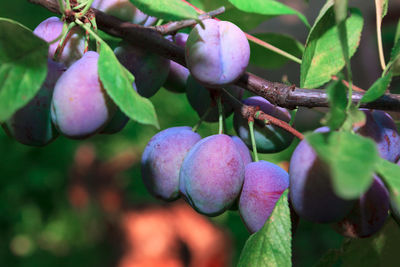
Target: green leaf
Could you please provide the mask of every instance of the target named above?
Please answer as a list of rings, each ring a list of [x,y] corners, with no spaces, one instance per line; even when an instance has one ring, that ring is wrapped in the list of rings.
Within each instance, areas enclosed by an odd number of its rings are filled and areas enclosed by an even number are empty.
[[[342,81],[343,80],[339,80],[331,83],[327,88],[327,92],[330,105],[330,112],[326,115],[325,120],[326,121],[325,125],[329,126],[332,131],[340,128],[346,119],[346,108],[348,103],[347,98],[346,88]]]
[[[390,84],[392,76],[390,72],[389,73],[375,81],[373,85],[368,89],[364,95],[361,100],[361,103],[366,103],[374,101],[382,96],[386,91]]]
[[[133,89],[132,84],[134,81],[133,75],[120,64],[109,46],[105,42],[101,42],[101,47],[98,65],[100,79],[108,94],[121,110],[131,119],[143,124],[149,124],[159,128],[159,125],[154,107],[150,100],[141,96]]]
[[[400,207],[400,166],[386,160],[382,159],[380,159],[379,165],[377,165],[376,171],[384,180],[386,185],[387,185],[391,195],[391,200],[394,204],[395,202],[396,207]]]
[[[169,21],[173,21],[187,19],[196,19],[198,15],[194,8],[190,6],[184,2],[180,0],[130,0],[134,5],[138,7],[141,11],[151,16],[152,16]]]
[[[329,165],[334,189],[336,194],[341,197],[347,199],[354,199],[358,197],[368,189],[372,182],[374,170],[379,161],[379,155],[375,143],[370,139],[348,132],[331,132],[329,133],[314,133],[306,135],[306,139],[316,152],[321,159]]]
[[[246,242],[241,254],[238,265],[238,267],[256,266],[275,267],[287,267],[291,266],[291,228],[290,211],[288,205],[288,190],[286,190],[277,203],[270,217],[266,222],[262,229],[250,236]]]
[[[392,65],[391,71],[394,77],[395,76],[399,76],[400,74],[400,19],[397,26],[395,41],[395,44],[393,48],[392,47],[390,62],[389,60],[388,66],[391,65]]]
[[[243,11],[251,13],[266,15],[270,16],[289,15],[297,15],[304,24],[308,27],[310,26],[305,16],[299,12],[279,2],[272,0],[251,0],[253,1],[245,0],[229,0],[234,6]]]
[[[251,55],[250,59],[250,63],[260,67],[272,69],[279,68],[288,62],[288,59],[276,53],[266,49],[252,42],[250,42]],[[304,46],[299,42],[293,38],[289,36],[284,35],[275,33],[262,33],[259,34],[252,35],[268,43],[277,47],[290,54],[301,58],[302,54],[304,50]]]
[[[0,18],[0,122],[3,122],[13,115],[16,111],[26,105],[36,94],[45,80],[47,73],[47,64],[48,44],[38,37],[33,34],[31,30],[16,22],[8,19]]]
[[[356,126],[360,126],[364,125],[366,120],[366,116],[365,113],[360,110],[356,106],[352,104],[350,107],[351,108],[347,110],[347,116],[345,121],[341,128],[345,131],[352,131]]]
[[[300,79],[301,87],[306,88],[317,88],[330,80],[332,76],[341,70],[344,66],[345,62],[338,33],[338,27],[335,22],[334,12],[332,5],[328,3],[321,11],[308,37],[301,66],[301,75]],[[346,28],[349,52],[349,58],[354,54],[359,44],[363,23],[363,19],[358,9],[350,9],[351,16],[346,19],[345,24]]]

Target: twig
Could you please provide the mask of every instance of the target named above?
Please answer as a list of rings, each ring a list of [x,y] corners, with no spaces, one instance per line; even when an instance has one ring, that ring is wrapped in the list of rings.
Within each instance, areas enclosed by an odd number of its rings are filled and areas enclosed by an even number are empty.
[[[354,91],[361,92],[365,92],[365,90],[353,84],[352,87]],[[342,79],[342,83],[346,86],[349,87],[349,83],[347,81],[343,80]],[[337,76],[333,75],[332,78],[332,80],[337,81],[340,79]]]
[[[241,112],[242,117],[250,121],[254,119],[260,120],[266,124],[273,124],[283,129],[297,137],[301,140],[305,137],[289,124],[279,119],[265,113],[258,108],[260,107],[246,105],[241,102],[237,99],[234,96],[224,89],[223,88],[223,93],[225,93],[228,97],[229,104],[236,110]]]
[[[151,28],[159,32],[160,34],[165,35],[172,34],[183,28],[184,28],[196,25],[198,22],[198,20],[204,20],[207,19],[214,17],[225,12],[225,7],[221,7],[217,9],[203,14],[199,16],[197,20],[193,19],[178,21],[170,22],[166,24],[157,26],[149,27],[147,28]]]
[[[167,40],[157,31],[138,25],[122,21],[114,17],[95,9],[90,9],[94,12],[99,29],[111,35],[122,38],[131,44],[153,52],[176,62],[186,67],[185,57],[183,48]],[[263,79],[251,73],[245,72],[235,84],[247,90],[268,100],[273,104],[283,107],[293,109],[299,106],[308,107],[329,107],[329,103],[326,91],[319,89],[303,89]],[[386,94],[376,100],[368,103],[362,103],[360,107],[365,108],[387,110],[400,111],[400,95],[392,94]],[[56,13],[60,13],[58,4],[56,0],[27,0],[33,3],[39,4]],[[359,103],[364,93],[356,92],[352,96],[352,103]]]

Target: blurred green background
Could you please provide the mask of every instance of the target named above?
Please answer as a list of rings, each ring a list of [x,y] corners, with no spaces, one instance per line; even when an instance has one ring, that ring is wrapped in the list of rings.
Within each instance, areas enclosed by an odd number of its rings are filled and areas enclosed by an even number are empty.
[[[22,145],[9,138],[1,129],[0,132],[0,266],[115,266],[120,255],[120,251],[110,233],[109,226],[112,221],[104,212],[99,201],[92,199],[86,209],[78,209],[71,204],[69,189],[74,180],[73,167],[77,148],[88,145],[94,148],[98,161],[108,161],[120,154],[128,151],[135,154],[140,160],[140,154],[148,141],[158,130],[131,121],[122,132],[115,135],[98,135],[83,141],[74,141],[61,137],[51,144],[43,148],[33,148]],[[343,239],[331,229],[329,225],[319,225],[300,221],[293,243],[294,266],[311,266],[322,256],[327,249],[339,247]],[[162,89],[151,100],[155,106],[162,129],[174,126],[195,125],[198,119],[197,114],[190,108],[185,95],[174,94]],[[150,196],[145,189],[140,176],[140,163],[136,160],[132,167],[117,174],[116,186],[128,205],[151,204],[160,205],[164,204]],[[44,19],[53,15],[40,6],[31,4],[24,0],[0,1],[0,16],[16,20],[32,29]],[[237,261],[240,251],[249,235],[237,212],[229,211],[222,215],[209,220],[226,230],[231,238],[233,246],[233,266]],[[298,82],[298,65],[289,62],[284,68],[268,72],[255,68],[250,69],[275,81],[280,80],[284,74],[288,74],[290,82]],[[261,156],[261,158],[277,163],[288,161],[296,143],[282,153]],[[217,124],[206,124],[201,125],[199,132],[204,137],[217,132]],[[311,23],[324,1],[309,1],[315,6],[307,13]],[[394,28],[390,24],[385,32],[386,43],[390,43],[393,39]],[[228,118],[228,134],[235,134],[232,128],[232,118]],[[270,25],[278,25],[283,21],[273,20]],[[265,28],[257,28],[256,32],[261,32]],[[297,38],[303,42],[306,36]],[[308,123],[310,119],[305,119],[304,124]]]

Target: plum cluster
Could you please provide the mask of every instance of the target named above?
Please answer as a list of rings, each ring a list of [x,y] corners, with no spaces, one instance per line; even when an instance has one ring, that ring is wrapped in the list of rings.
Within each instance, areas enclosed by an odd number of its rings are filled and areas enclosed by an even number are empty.
[[[43,146],[53,141],[60,134],[73,139],[82,139],[98,134],[113,134],[122,130],[130,119],[121,111],[106,93],[98,74],[98,52],[86,51],[88,47],[85,32],[79,27],[72,28],[66,37],[65,42],[61,45],[64,23],[58,17],[51,17],[39,24],[34,31],[36,35],[49,43],[48,60],[48,75],[37,95],[24,107],[19,110],[6,122],[1,124],[7,133],[23,144],[35,146]],[[172,36],[165,36],[168,40],[185,49],[188,68],[141,48],[122,42],[115,48],[114,53],[122,65],[134,75],[135,81],[131,88],[144,97],[152,97],[162,87],[177,93],[186,92],[190,103],[201,117],[210,108],[206,121],[215,121],[219,118],[215,95],[224,86],[237,98],[241,99],[242,89],[229,85],[238,79],[248,64],[250,52],[249,45],[243,32],[236,26],[229,22],[218,22],[210,19],[204,21],[205,28],[196,25],[190,34],[178,33]],[[123,20],[146,26],[153,25],[158,19],[143,13],[128,0],[94,0],[91,6]],[[233,113],[233,109],[227,102],[227,95],[223,96],[226,117]],[[204,79],[210,71],[217,75],[210,78],[217,79],[214,83]]]
[[[371,236],[382,228],[388,215],[390,207],[390,200],[388,191],[378,175],[374,174],[372,183],[367,191],[358,199],[349,200],[341,198],[335,194],[332,183],[329,168],[318,156],[312,147],[308,144],[306,140],[302,140],[295,150],[291,158],[289,171],[290,175],[290,199],[295,211],[303,218],[318,223],[332,223],[335,230],[347,237],[360,238]],[[374,140],[381,157],[392,162],[398,162],[400,157],[400,137],[395,124],[390,115],[382,111],[372,110],[363,110],[366,116],[366,122],[363,126],[354,128],[355,133]],[[316,132],[325,133],[329,132],[329,128],[323,127],[316,130]],[[392,205],[393,213],[398,215],[398,208]]]
[[[148,143],[142,156],[141,166],[143,181],[150,193],[156,197],[168,201],[175,200],[181,196],[197,211],[208,216],[215,216],[221,214],[228,209],[238,209],[243,221],[250,232],[258,231],[269,217],[277,201],[289,185],[289,176],[287,172],[275,164],[265,161],[252,162],[250,151],[241,139],[236,136],[230,136],[223,134],[211,135],[203,139],[189,127],[173,127],[157,133]]]

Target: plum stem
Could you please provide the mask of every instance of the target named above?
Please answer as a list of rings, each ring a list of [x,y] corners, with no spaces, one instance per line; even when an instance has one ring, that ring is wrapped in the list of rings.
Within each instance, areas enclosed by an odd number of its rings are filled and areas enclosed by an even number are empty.
[[[218,94],[217,99],[217,103],[219,115],[219,129],[218,133],[221,134],[223,134],[225,127],[225,120],[224,116],[222,103],[221,100],[221,96],[222,95]]]
[[[256,144],[254,134],[254,119],[249,117],[248,122],[250,133],[251,140],[253,153],[255,163],[259,161],[258,156]]]
[[[197,132],[198,129],[207,116],[208,116],[212,109],[211,105],[201,117],[198,122],[197,122],[195,126],[193,126],[192,130],[193,132]]]
[[[69,24],[66,31],[61,38],[59,43],[57,47],[53,57],[54,61],[57,61],[64,49],[66,44],[71,37],[72,35],[72,31],[71,33],[72,28],[76,26],[76,23],[73,22]]]

